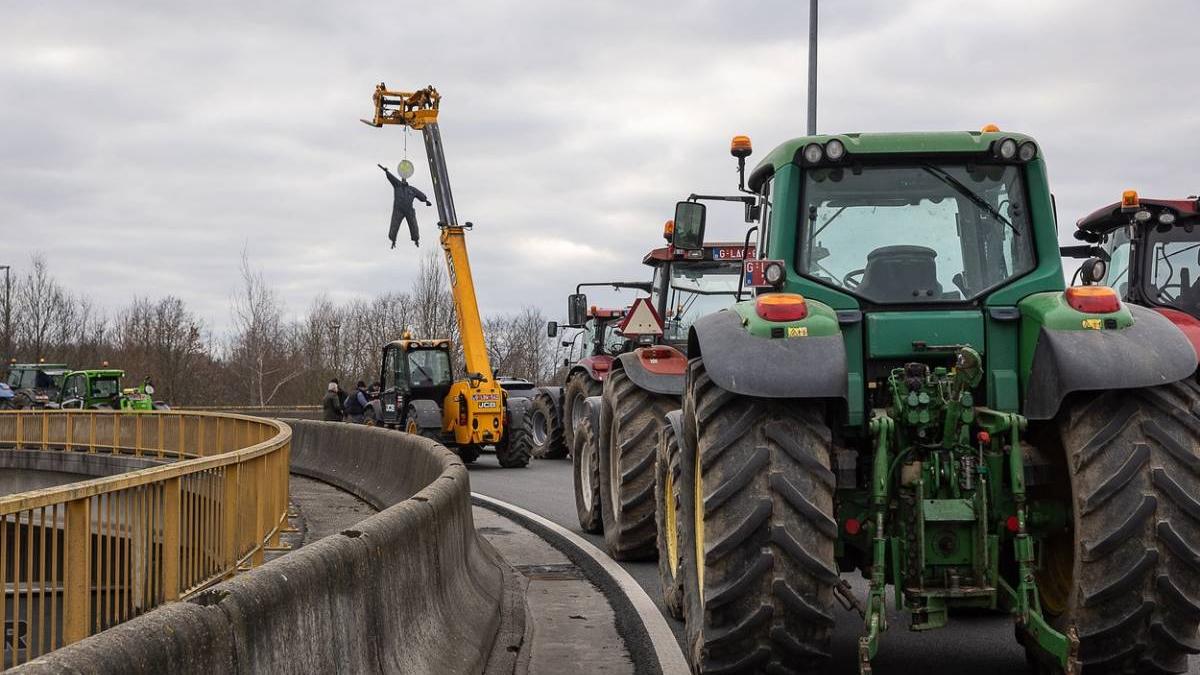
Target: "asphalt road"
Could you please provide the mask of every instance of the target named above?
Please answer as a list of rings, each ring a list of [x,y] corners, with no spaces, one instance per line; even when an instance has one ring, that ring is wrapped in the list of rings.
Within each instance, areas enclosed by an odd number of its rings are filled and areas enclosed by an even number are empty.
[[[890,628],[883,636],[879,653],[873,663],[877,673],[962,673],[970,671],[974,675],[1025,673],[1026,667],[1023,650],[1015,641],[1012,620],[1006,616],[985,615],[953,616],[949,625],[941,630],[917,633],[908,631],[908,615],[892,612],[889,616]],[[525,469],[501,469],[492,454],[484,454],[471,468],[471,486],[473,491],[515,504],[541,515],[588,539],[603,551],[603,537],[585,534],[580,530],[575,513],[570,460],[535,460]],[[827,673],[856,674],[857,640],[861,632],[862,622],[858,615],[835,608],[839,613],[833,644],[833,658]],[[655,601],[680,640],[683,626],[669,617],[662,606],[656,562],[622,563]],[[848,578],[859,598],[865,598],[867,583],[856,574]],[[1193,658],[1189,673],[1200,673],[1197,660]]]

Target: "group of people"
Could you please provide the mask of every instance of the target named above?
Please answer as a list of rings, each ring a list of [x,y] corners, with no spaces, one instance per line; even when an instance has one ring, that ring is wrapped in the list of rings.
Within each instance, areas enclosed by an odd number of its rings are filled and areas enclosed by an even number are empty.
[[[360,424],[368,423],[368,418],[375,419],[369,402],[379,397],[380,385],[376,382],[369,389],[364,381],[360,380],[356,383],[355,390],[347,394],[340,386],[338,379],[334,378],[328,384],[322,403],[322,420],[327,421],[344,421]]]

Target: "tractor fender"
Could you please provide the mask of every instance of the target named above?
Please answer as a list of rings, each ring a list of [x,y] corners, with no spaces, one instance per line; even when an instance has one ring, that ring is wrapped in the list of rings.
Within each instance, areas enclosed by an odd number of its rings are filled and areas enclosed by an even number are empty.
[[[575,373],[581,371],[586,371],[589,377],[597,381],[603,382],[613,365],[614,357],[607,355],[592,355],[579,360],[571,369],[568,378]]]
[[[1181,330],[1191,343],[1197,354],[1200,354],[1200,320],[1193,316],[1185,312],[1179,310],[1163,307],[1155,307],[1154,310],[1165,317]]]
[[[783,338],[758,337],[745,330],[737,313],[728,309],[699,318],[693,325],[689,335],[688,357],[703,356],[706,372],[717,385],[726,390],[741,395],[766,398],[847,398],[848,372],[845,347],[842,335]]]
[[[532,408],[533,397],[506,397],[505,402],[506,425],[508,429],[514,429],[523,426],[525,418],[528,412]]]
[[[408,402],[408,407],[410,411],[408,417],[409,421],[415,420],[418,427],[423,429],[430,428],[442,429],[442,411],[439,405],[435,401],[428,399],[417,399]]]
[[[684,355],[674,348],[665,346],[639,348],[633,352],[620,355],[613,365],[614,369],[622,369],[632,382],[640,388],[654,393],[675,396],[682,396],[687,359]]]
[[[1053,418],[1067,394],[1082,391],[1131,389],[1166,384],[1187,378],[1196,371],[1197,353],[1186,335],[1168,319],[1154,310],[1134,305],[1127,305],[1135,320],[1129,327],[1117,330],[1056,330],[1042,327],[1038,336],[1026,387],[1025,416],[1036,421]]]
[[[550,397],[556,409],[561,411],[563,402],[563,397],[564,387],[560,386],[545,386],[537,388],[539,393],[544,393]]]

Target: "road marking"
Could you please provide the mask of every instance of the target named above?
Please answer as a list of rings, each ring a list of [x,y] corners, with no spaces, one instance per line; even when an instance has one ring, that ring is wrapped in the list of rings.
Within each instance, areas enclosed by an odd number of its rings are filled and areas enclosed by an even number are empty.
[[[666,675],[687,675],[691,671],[670,627],[649,596],[633,577],[607,555],[592,544],[575,533],[537,514],[512,504],[472,491],[472,498],[492,506],[501,511],[510,511],[530,520],[550,530],[585,554],[604,570],[628,599],[639,616],[651,642],[662,673]]]

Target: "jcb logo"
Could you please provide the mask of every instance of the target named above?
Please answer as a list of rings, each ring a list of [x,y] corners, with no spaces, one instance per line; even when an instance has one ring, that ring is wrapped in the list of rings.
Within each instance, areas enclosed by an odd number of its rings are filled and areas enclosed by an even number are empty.
[[[808,334],[808,328],[803,326],[795,327],[789,326],[787,329],[787,337],[791,338],[802,337],[806,337]]]

